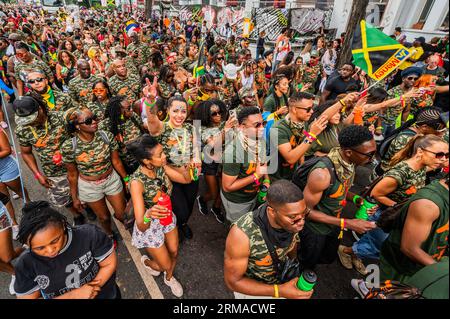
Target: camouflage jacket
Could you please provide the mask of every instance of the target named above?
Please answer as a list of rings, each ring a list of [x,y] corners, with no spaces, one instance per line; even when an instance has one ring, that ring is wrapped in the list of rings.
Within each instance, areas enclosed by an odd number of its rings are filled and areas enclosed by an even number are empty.
[[[111,133],[104,131],[108,138],[109,143],[105,142],[102,137],[99,130],[95,133],[93,141],[88,142],[84,142],[76,135],[76,147],[74,152],[73,147],[73,140],[71,137],[63,143],[61,150],[63,162],[76,164],[80,174],[87,176],[98,176],[108,171],[112,166],[111,156],[112,152],[118,150],[118,145],[115,139]]]
[[[322,64],[320,63],[314,66],[310,66],[306,64],[302,66],[302,70],[301,71],[303,75],[302,78],[302,82],[304,85],[311,82],[311,86],[306,92],[310,93],[314,93],[315,90],[314,85],[315,84],[323,69]]]
[[[116,75],[112,76],[108,81],[111,91],[113,95],[124,95],[128,97],[130,104],[139,99],[141,91],[141,87],[139,78],[133,74],[128,74],[126,79],[122,80]]]
[[[44,62],[35,56],[32,61],[29,63],[24,63],[19,61],[14,67],[14,71],[15,77],[16,80],[20,80],[24,82],[26,82],[27,77],[28,73],[32,70],[39,70],[43,71],[49,80],[53,78],[53,74],[49,66]]]
[[[93,74],[89,78],[85,79],[78,75],[70,81],[68,86],[69,88],[69,94],[72,99],[77,102],[82,106],[86,106],[90,102],[92,101],[93,96],[92,87],[94,83],[101,79]]]
[[[33,147],[38,156],[44,175],[51,177],[55,177],[64,176],[67,172],[65,167],[62,162],[60,163],[53,161],[53,156],[60,152],[60,147],[65,140],[69,138],[65,130],[65,124],[61,113],[52,112],[48,114],[47,122],[42,127],[24,126],[17,126],[15,131],[20,145],[26,147]]]
[[[129,54],[137,50],[138,52],[138,56],[136,59],[136,65],[142,65],[148,62],[150,55],[151,51],[149,46],[143,43],[136,44],[132,43],[130,43],[127,47],[127,53]]]

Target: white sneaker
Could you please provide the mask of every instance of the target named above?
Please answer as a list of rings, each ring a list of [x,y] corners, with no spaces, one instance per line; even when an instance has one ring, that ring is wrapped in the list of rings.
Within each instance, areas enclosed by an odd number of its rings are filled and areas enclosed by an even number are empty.
[[[351,285],[361,297],[363,300],[365,297],[369,292],[369,290],[366,285],[364,280],[360,279],[352,279],[351,281]]]
[[[12,275],[11,281],[9,287],[9,292],[11,295],[15,295],[16,293],[14,289],[15,279],[15,275]]]
[[[12,192],[12,198],[15,199],[19,199],[20,197],[18,194],[13,191]]]
[[[141,262],[145,268],[149,271],[152,276],[159,276],[161,272],[155,270],[149,266],[145,264],[145,260],[149,260],[149,259],[147,255],[143,255],[141,258]]]
[[[164,283],[171,288],[172,293],[177,297],[181,297],[183,294],[183,289],[180,283],[176,280],[174,276],[173,275],[171,279],[169,282],[166,278],[166,272],[164,272]]]
[[[12,232],[13,240],[17,240],[17,238],[19,231],[19,225],[13,225],[12,228]]]

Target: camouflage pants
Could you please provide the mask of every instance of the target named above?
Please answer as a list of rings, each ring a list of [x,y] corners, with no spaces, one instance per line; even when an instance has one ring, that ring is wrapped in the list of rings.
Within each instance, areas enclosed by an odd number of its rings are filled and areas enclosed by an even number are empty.
[[[57,177],[47,177],[51,182],[52,186],[48,190],[48,194],[49,202],[53,205],[57,207],[65,207],[69,206],[72,202],[72,198],[71,198],[69,182],[66,176],[61,176]]]

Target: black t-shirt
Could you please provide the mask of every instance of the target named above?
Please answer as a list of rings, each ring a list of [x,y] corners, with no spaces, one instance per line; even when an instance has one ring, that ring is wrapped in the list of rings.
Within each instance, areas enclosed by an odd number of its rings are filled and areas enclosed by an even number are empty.
[[[194,30],[194,26],[192,24],[191,26],[187,25],[185,27],[185,33],[186,39],[190,40],[192,38],[192,34]]]
[[[346,93],[348,87],[355,85],[360,89],[360,86],[359,82],[352,78],[351,77],[349,81],[344,81],[341,76],[336,76],[338,77],[334,77],[327,82],[325,89],[326,90],[330,92],[330,94],[327,99],[328,100],[334,100],[338,97],[337,96],[343,93]]]
[[[93,280],[97,275],[100,269],[99,263],[115,252],[113,242],[99,227],[89,224],[68,228],[67,233],[68,239],[66,245],[56,257],[50,258],[39,256],[28,249],[19,258],[15,267],[16,279],[14,287],[17,296],[26,295],[39,291],[44,299],[51,299],[64,294]],[[112,299],[116,298],[115,272],[101,289],[96,299]]]

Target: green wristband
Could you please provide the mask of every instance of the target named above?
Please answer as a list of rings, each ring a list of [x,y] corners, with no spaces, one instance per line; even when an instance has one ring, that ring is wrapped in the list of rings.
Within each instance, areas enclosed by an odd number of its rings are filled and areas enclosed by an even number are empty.
[[[130,178],[131,177],[127,176],[123,178],[124,183],[125,182],[129,182]]]
[[[188,103],[189,106],[192,106],[196,103],[193,101],[191,100],[193,99],[189,98]]]
[[[356,200],[360,199],[362,197],[358,195],[355,195],[352,200],[355,205],[357,205]]]
[[[270,184],[270,180],[268,179],[264,179],[263,181],[263,185],[265,183]]]
[[[146,217],[144,214],[143,221],[144,219],[144,224],[147,224],[151,222],[151,219]]]

